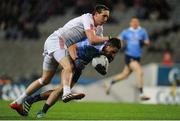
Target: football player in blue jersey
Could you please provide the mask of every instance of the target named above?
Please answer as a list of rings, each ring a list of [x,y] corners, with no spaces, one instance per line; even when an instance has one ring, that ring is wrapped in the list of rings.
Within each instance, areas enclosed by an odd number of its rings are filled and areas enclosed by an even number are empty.
[[[143,76],[143,71],[141,66],[140,61],[142,54],[142,46],[145,45],[149,45],[150,43],[148,35],[145,29],[146,28],[141,27],[138,18],[134,17],[133,17],[130,22],[130,27],[121,32],[118,37],[119,38],[122,40],[125,45],[124,46],[125,60],[125,64],[126,64],[122,72],[123,73],[121,73],[114,77],[110,83],[109,82],[105,82],[106,95],[107,94],[109,94],[110,90],[112,85],[126,78],[133,72],[135,73],[137,80],[138,84],[139,96],[141,100],[149,100],[150,98],[144,94],[143,89],[143,85],[144,81]]]
[[[89,44],[87,40],[76,44],[76,49],[78,57],[75,61],[74,59],[75,70],[72,83],[71,84],[71,89],[78,80],[82,72],[82,71],[88,63],[92,61],[93,58],[102,55],[106,56],[108,59],[109,63],[113,60],[115,56],[121,47],[121,43],[119,39],[115,38],[113,38],[104,44],[94,46]],[[50,97],[52,92],[55,92],[56,94],[57,95],[53,97],[53,100],[51,104],[49,104],[45,103],[42,109],[37,113],[37,117],[39,118],[44,116],[48,110],[48,109],[54,105],[57,100],[61,99],[62,98],[58,98],[62,96],[63,87],[61,83],[61,86],[59,86],[55,89],[39,94],[35,95],[36,96],[31,96],[26,99],[23,104],[24,106],[23,112],[23,116],[27,116],[29,111],[32,104],[38,101],[45,100],[47,100],[48,102],[49,97]],[[97,71],[98,72],[103,75],[106,74],[106,69],[102,69],[95,68]],[[82,99],[85,95],[86,94],[80,93],[78,94],[80,95],[73,99]],[[51,99],[52,99],[52,97],[50,98]]]

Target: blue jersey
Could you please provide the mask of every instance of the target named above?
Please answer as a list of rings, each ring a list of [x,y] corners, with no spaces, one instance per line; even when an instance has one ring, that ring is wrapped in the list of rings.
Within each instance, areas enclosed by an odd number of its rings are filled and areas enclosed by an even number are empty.
[[[103,44],[103,43],[96,45],[91,45],[88,40],[89,39],[86,39],[81,42],[77,43],[77,54],[79,59],[83,60],[85,64],[87,64],[95,57],[100,55],[100,52],[104,45]]]
[[[121,33],[120,32],[119,38],[124,41],[125,41],[126,45],[125,49],[125,53],[130,56],[135,57],[141,57],[142,53],[142,49],[141,44],[142,43],[145,41],[148,41],[149,39],[148,35],[145,29],[140,27],[137,29],[136,30],[130,27],[131,28],[129,28],[125,30]]]

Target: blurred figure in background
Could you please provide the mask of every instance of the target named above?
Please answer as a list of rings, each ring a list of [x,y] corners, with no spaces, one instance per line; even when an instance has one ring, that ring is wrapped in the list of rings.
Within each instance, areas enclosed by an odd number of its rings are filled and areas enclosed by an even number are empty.
[[[125,64],[126,64],[122,72],[113,78],[111,82],[110,80],[110,83],[105,83],[106,93],[107,94],[109,94],[110,90],[112,85],[126,78],[133,72],[135,73],[137,79],[139,96],[141,100],[149,100],[150,98],[144,95],[143,88],[144,82],[143,75],[143,71],[141,66],[140,61],[142,54],[142,49],[143,45],[149,45],[150,43],[148,35],[145,29],[141,27],[138,18],[134,17],[133,17],[130,22],[130,27],[126,29],[122,32],[119,34],[119,38],[123,41],[124,45],[125,59]]]
[[[162,61],[161,64],[167,66],[173,66],[174,65],[173,56],[172,58],[173,54],[173,48],[171,47],[171,43],[169,42],[165,42],[165,47],[163,53]]]
[[[5,75],[1,75],[3,76],[0,76],[0,86],[7,85],[5,84],[9,84],[13,81],[12,80],[9,76]]]
[[[92,0],[75,0],[75,6],[74,10],[75,8],[74,12],[75,14],[80,15],[86,13],[91,13],[93,11],[93,7],[94,1]]]
[[[172,57],[172,56],[171,52],[167,51],[163,53],[163,58],[161,64],[167,66],[173,66],[174,64]]]
[[[12,81],[12,79],[7,75],[0,75],[0,99],[6,99],[2,97],[4,97],[3,94],[3,89],[4,91],[3,87],[6,85],[10,84]],[[11,99],[7,96],[6,95],[7,99]]]

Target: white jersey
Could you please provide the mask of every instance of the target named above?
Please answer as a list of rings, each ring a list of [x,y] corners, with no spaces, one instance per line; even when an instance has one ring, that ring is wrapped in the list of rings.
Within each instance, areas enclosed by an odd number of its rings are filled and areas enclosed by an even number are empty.
[[[93,18],[92,14],[86,13],[88,14],[84,14],[71,20],[67,23],[61,28],[60,28],[53,33],[53,34],[49,36],[45,43],[45,46],[47,46],[49,53],[53,52],[60,48],[62,48],[61,45],[63,45],[64,42],[65,44],[64,48],[68,47],[73,44],[85,40],[83,39],[87,38],[85,32],[85,31],[90,29],[95,30],[97,36],[103,36],[103,26],[99,26],[95,27]],[[52,37],[55,36],[57,37]]]

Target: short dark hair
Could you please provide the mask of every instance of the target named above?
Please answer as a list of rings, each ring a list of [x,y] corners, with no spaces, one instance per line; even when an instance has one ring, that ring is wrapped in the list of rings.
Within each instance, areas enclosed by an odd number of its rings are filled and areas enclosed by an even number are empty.
[[[107,42],[105,45],[106,46],[113,46],[117,48],[117,49],[121,49],[121,40],[117,38],[112,38],[108,41]]]
[[[108,7],[104,5],[96,5],[93,12],[92,11],[93,16],[96,12],[100,13],[104,10],[106,10],[110,11]]]

